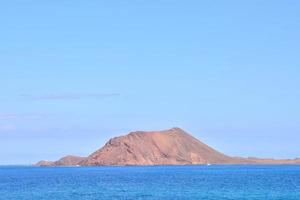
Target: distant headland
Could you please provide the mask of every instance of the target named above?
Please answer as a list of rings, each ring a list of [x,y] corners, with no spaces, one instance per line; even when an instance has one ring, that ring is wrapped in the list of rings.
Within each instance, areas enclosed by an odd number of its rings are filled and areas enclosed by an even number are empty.
[[[127,135],[113,138],[108,141],[104,146],[87,157],[70,156],[70,155],[53,162],[43,160],[35,164],[38,166],[111,166],[140,165],[198,165],[221,164],[300,164],[300,158],[292,159],[274,160],[276,159],[264,159],[251,157],[247,158],[237,157],[233,157],[223,154],[203,143],[180,128],[170,128],[172,129],[161,131],[154,131],[148,132],[142,131],[132,132]]]

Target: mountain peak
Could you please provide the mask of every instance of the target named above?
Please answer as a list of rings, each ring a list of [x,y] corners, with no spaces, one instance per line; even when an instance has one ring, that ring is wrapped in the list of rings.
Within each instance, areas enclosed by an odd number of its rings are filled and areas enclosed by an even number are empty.
[[[170,131],[174,131],[181,132],[186,132],[184,130],[178,127],[174,127],[168,130]]]

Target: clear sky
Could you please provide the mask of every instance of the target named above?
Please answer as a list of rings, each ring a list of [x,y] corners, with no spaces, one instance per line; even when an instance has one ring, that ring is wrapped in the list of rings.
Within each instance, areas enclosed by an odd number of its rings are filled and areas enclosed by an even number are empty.
[[[300,157],[300,39],[300,2],[295,0],[278,1],[274,0],[225,1],[157,1],[129,1],[125,0],[99,1],[53,0],[49,1],[27,0],[0,1],[0,89],[0,164],[30,164],[42,159],[54,160],[67,154],[72,154],[85,156],[102,146],[109,138],[137,130],[156,130],[181,127],[209,145],[229,155],[286,158]]]

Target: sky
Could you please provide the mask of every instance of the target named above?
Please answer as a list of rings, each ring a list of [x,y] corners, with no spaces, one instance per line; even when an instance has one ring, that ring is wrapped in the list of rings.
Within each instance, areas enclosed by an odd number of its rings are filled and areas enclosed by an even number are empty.
[[[151,1],[123,0],[102,1],[56,0],[49,1],[27,0],[0,1],[0,92],[0,164],[32,164],[42,159],[55,160],[68,154],[86,156],[102,146],[109,138],[126,134],[131,131],[142,130],[162,130],[174,127],[180,127],[207,144],[224,153],[234,156],[249,156],[283,158],[300,157],[300,77],[300,13],[300,2],[295,0],[280,1],[268,0],[234,1],[230,0],[206,1],[185,1],[155,0]]]

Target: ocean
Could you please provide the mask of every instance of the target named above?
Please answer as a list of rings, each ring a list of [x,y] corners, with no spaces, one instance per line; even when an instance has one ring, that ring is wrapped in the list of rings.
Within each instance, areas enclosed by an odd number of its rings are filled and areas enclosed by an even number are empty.
[[[222,200],[300,200],[300,166],[292,165],[288,166],[278,165],[274,166],[256,165],[212,165],[208,166],[160,166],[138,167],[129,166],[127,167],[4,167],[0,167],[0,200],[103,200],[121,199],[124,200],[130,199],[152,200],[186,200],[184,199]]]

